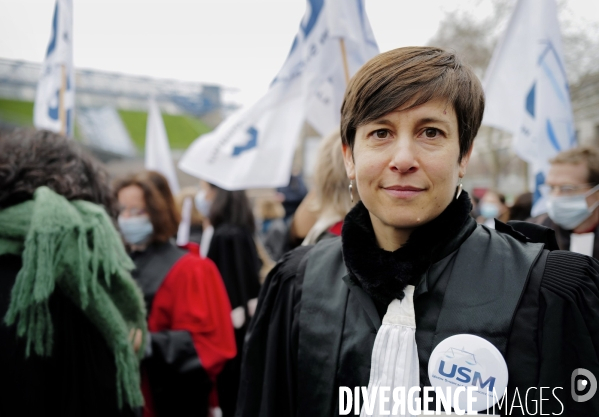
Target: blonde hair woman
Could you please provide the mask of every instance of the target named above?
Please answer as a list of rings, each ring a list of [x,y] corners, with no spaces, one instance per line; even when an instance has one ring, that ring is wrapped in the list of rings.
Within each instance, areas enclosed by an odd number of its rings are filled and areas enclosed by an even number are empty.
[[[340,234],[343,220],[345,216],[359,199],[357,191],[352,194],[348,192],[350,182],[345,171],[342,148],[341,136],[338,129],[322,140],[316,162],[314,174],[313,199],[309,207],[313,211],[318,213],[317,219],[302,243],[303,246],[314,244],[327,235],[335,236]]]

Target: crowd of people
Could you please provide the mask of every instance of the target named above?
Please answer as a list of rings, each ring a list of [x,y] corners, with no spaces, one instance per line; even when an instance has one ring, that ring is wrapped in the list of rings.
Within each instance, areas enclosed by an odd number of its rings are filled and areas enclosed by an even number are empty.
[[[536,216],[531,215],[534,199],[533,193],[527,192],[517,195],[511,205],[506,205],[506,196],[493,190],[487,190],[481,199],[473,198],[472,216],[479,222],[494,229],[495,219],[505,223],[512,221],[525,221],[544,226],[554,232],[558,247],[562,250],[572,250],[599,259],[599,181],[599,149],[591,146],[579,146],[559,153],[551,160],[546,182],[540,186],[540,194],[545,200],[546,212]]]
[[[427,365],[435,347],[444,339],[461,334],[476,335],[490,342],[503,355],[510,376],[507,395],[534,387],[564,387],[563,391],[546,400],[545,410],[572,416],[599,414],[599,397],[583,403],[570,397],[570,377],[574,369],[585,368],[599,376],[599,149],[580,146],[555,156],[540,195],[521,194],[508,205],[504,195],[490,188],[479,199],[471,198],[462,185],[484,109],[484,95],[477,77],[455,54],[438,48],[400,48],[372,58],[349,82],[342,109],[340,129],[321,141],[310,188],[297,176],[270,197],[250,200],[244,191],[229,191],[202,180],[174,196],[165,177],[152,170],[113,179],[78,143],[51,132],[26,129],[0,133],[0,415],[121,416],[326,416],[339,414],[338,387],[431,386]],[[185,200],[193,202],[188,243],[175,243]],[[546,214],[531,218],[531,208],[539,196],[547,202]]]

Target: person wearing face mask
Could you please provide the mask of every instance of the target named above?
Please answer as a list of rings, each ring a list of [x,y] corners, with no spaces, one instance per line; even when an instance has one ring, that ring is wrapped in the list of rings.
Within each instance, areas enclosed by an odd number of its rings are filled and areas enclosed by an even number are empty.
[[[555,231],[558,245],[563,250],[569,250],[585,254],[599,259],[599,150],[594,147],[577,147],[560,153],[550,161],[551,165],[542,191],[547,199],[547,212],[530,220],[535,223],[551,228]]]
[[[207,256],[211,240],[214,233],[214,227],[210,224],[209,217],[213,197],[213,193],[209,193],[210,189],[206,187],[201,187],[194,196],[194,203],[195,207],[202,217],[202,233],[200,241],[200,253],[203,257]]]
[[[194,250],[199,254],[199,246],[203,232],[203,226],[204,218],[196,207],[195,199],[198,189],[196,186],[189,186],[183,188],[175,197],[175,204],[179,213],[183,213],[185,202],[187,199],[191,200],[190,226],[189,229],[189,242],[186,246],[190,247],[190,243],[194,246]]]
[[[479,207],[480,215],[477,219],[478,222],[483,224],[488,227],[493,228],[495,227],[495,218],[506,223],[509,219],[509,210],[505,203],[505,196],[492,190],[488,190],[480,201]]]
[[[171,240],[178,228],[178,217],[167,181],[155,181],[159,173],[145,171],[116,181],[114,191],[119,203],[118,224],[136,267],[132,274],[143,293],[148,314],[149,338],[142,367],[142,388],[145,400],[144,416],[162,416],[177,415],[184,416],[207,415],[209,406],[216,406],[216,393],[213,389],[216,379],[227,361],[236,355],[235,341],[229,313],[231,308],[222,279],[214,263],[177,247]]]
[[[238,355],[235,359],[227,363],[217,382],[219,399],[224,417],[233,416],[237,397],[241,360],[240,355],[243,350],[244,338],[248,324],[253,314],[260,288],[259,272],[261,267],[261,262],[254,237],[255,223],[249,201],[244,191],[228,191],[205,181],[200,181],[200,189],[195,198],[196,207],[205,218],[204,231],[200,245],[200,252],[204,254],[216,264],[223,278],[232,307],[231,318],[235,331]]]

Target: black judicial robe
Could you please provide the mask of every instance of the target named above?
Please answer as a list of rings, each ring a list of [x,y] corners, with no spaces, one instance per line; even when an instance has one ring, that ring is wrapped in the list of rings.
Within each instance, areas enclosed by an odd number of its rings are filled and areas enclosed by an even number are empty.
[[[300,343],[300,319],[306,259],[313,247],[301,247],[286,255],[270,274],[260,295],[258,309],[248,331],[238,405],[237,416],[291,416],[304,415],[297,410],[306,409],[306,401],[319,402],[308,405],[311,410],[321,410],[320,415],[337,415],[339,386],[368,386],[371,352],[384,310],[374,303],[351,276],[344,283],[353,288],[348,292],[355,302],[344,313],[341,346],[347,339],[356,338],[362,343],[353,342],[357,348],[331,354],[339,356],[333,375],[318,367],[298,366]],[[553,413],[570,416],[599,416],[599,393],[589,402],[577,403],[570,395],[571,372],[577,368],[584,368],[599,376],[599,261],[569,252],[544,250],[535,261],[517,304],[504,350],[509,372],[508,408],[501,411],[503,415],[539,415],[532,398],[539,400],[540,391],[534,388],[525,405],[525,391],[531,387],[563,387],[556,392],[558,402],[548,389],[542,393],[544,413]],[[428,297],[440,296],[435,286],[440,283],[425,281],[418,282],[415,299],[416,321],[416,337],[421,363],[421,385],[430,385],[423,364],[423,328],[439,320],[440,311],[421,309]],[[331,396],[312,395],[318,386],[300,386],[300,381],[324,379],[334,380],[334,389]],[[447,245],[456,250],[467,236],[458,236]],[[328,326],[326,318],[309,324],[315,327]],[[332,347],[324,343],[314,348],[325,352]],[[472,230],[477,227],[472,220],[468,227]],[[519,235],[506,227],[502,231]],[[372,311],[376,307],[378,317],[373,318]],[[472,277],[472,284],[476,286],[476,277]]]
[[[249,300],[257,297],[260,290],[259,273],[261,265],[253,237],[251,233],[245,229],[235,225],[224,224],[215,228],[207,255],[216,265],[223,279],[233,309],[241,306],[246,307]]]
[[[258,297],[260,289],[259,272],[261,265],[252,234],[246,229],[236,225],[222,224],[215,228],[207,255],[216,265],[223,279],[232,308],[244,307],[246,318],[244,325],[235,331],[236,344],[238,353],[236,357],[226,363],[225,367],[217,380],[219,403],[223,413],[223,417],[230,417],[234,415],[238,389],[241,364],[241,355],[244,339],[250,318],[247,308],[248,301]]]
[[[148,313],[148,326],[151,336],[152,354],[142,362],[142,386],[146,402],[143,416],[206,416],[209,405],[209,396],[214,380],[226,361],[236,354],[230,317],[230,308],[221,279],[213,263],[180,249],[170,242],[162,243],[151,243],[145,251],[131,254],[136,266],[132,274],[142,291],[145,299]]]

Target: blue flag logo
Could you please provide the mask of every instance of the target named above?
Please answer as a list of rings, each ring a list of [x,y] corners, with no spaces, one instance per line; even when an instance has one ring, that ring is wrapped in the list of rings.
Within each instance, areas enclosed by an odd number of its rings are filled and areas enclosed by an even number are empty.
[[[239,146],[235,146],[233,150],[232,156],[238,156],[244,152],[257,147],[258,137],[258,133],[257,129],[252,126],[247,129],[247,133],[249,134],[249,138],[246,144]]]

